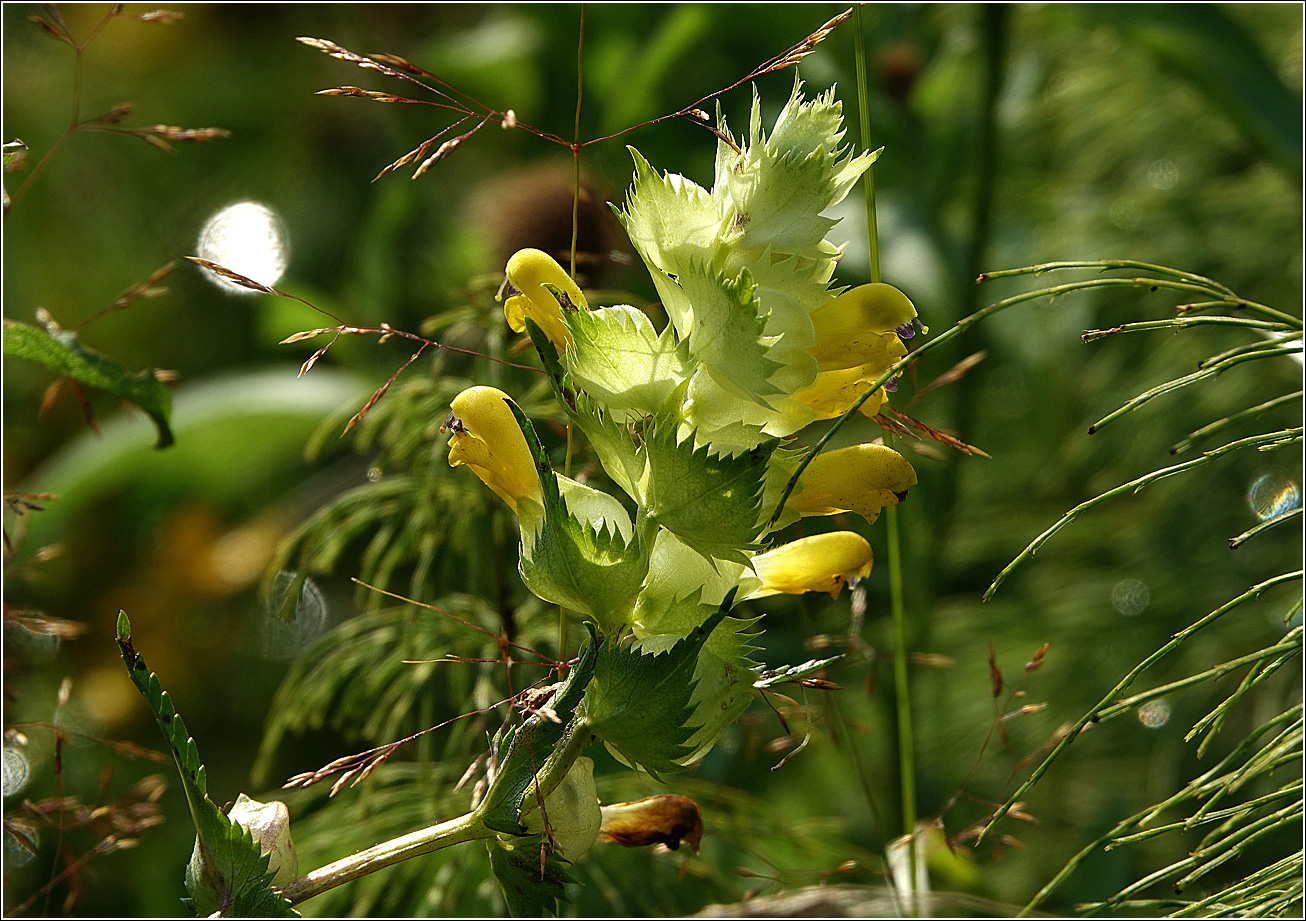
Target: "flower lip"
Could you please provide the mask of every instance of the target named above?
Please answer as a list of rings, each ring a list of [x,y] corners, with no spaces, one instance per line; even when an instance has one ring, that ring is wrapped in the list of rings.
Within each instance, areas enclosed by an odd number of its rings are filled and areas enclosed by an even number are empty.
[[[494,387],[478,386],[464,391],[453,399],[450,414],[446,417],[443,428],[450,431],[448,462],[452,466],[466,465],[492,490],[520,515],[522,511],[521,500],[529,500],[539,505],[541,488],[533,456],[508,402],[508,395]]]
[[[895,331],[900,338],[907,339],[914,337],[916,331],[914,325],[910,322],[897,327]]]

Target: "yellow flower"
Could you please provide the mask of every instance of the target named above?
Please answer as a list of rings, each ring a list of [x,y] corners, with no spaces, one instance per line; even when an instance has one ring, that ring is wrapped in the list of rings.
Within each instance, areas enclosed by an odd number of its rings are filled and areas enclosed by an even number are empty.
[[[911,335],[916,309],[901,291],[885,283],[873,283],[852,289],[832,299],[811,313],[817,341],[806,351],[817,360],[817,376],[812,384],[792,396],[795,400],[810,407],[819,421],[840,416],[873,383],[908,352],[899,337]],[[860,406],[860,413],[873,418],[886,400],[889,387],[883,387]]]
[[[868,576],[872,567],[872,552],[869,544],[859,533],[839,531],[806,537],[781,546],[752,558],[752,566],[763,587],[749,594],[748,598],[758,598],[780,593],[800,594],[810,591],[824,591],[836,598],[847,581]]]
[[[858,513],[869,522],[875,522],[884,506],[897,504],[917,482],[917,476],[910,463],[897,452],[884,445],[860,444],[821,453],[816,456],[806,468],[785,507],[801,516],[831,515],[846,512]]]
[[[818,371],[841,370],[873,364],[880,367],[880,374],[907,353],[899,340],[897,331],[905,327],[910,330],[917,313],[910,300],[899,290],[888,284],[874,283],[857,287],[845,292],[813,311],[810,315],[815,328],[816,343],[807,351],[818,359]]]
[[[886,362],[851,368],[818,372],[815,382],[808,387],[793,394],[793,399],[811,408],[815,413],[815,421],[830,419],[840,416],[901,356],[897,356]],[[861,405],[859,412],[873,419],[887,400],[888,387],[882,387]],[[907,350],[898,342],[903,356]]]
[[[452,401],[451,410],[440,431],[451,431],[449,457],[450,467],[466,465],[490,488],[520,515],[519,500],[525,498],[542,507],[542,492],[532,453],[514,415],[508,405],[506,393],[492,387],[476,386],[462,392]]]
[[[537,249],[528,248],[519,251],[510,258],[506,270],[507,281],[514,291],[505,302],[504,311],[510,328],[517,332],[525,332],[527,316],[533,320],[561,352],[573,341],[563,321],[563,308],[551,287],[567,299],[572,309],[588,309],[584,296],[575,282],[552,257]]]

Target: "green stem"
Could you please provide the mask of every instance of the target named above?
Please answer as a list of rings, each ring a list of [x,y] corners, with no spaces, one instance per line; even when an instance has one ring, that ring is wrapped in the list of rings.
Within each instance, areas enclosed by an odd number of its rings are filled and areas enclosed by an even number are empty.
[[[986,272],[981,276],[981,280],[986,280],[1031,274],[1038,275],[1065,269],[1089,268],[1104,271],[1119,269],[1130,269],[1154,272],[1194,283],[1223,296],[1234,297],[1234,291],[1211,279],[1192,273],[1163,266],[1132,260],[1095,260],[1093,261],[1068,261],[1047,263],[1014,269]]]
[[[1271,400],[1216,421],[1193,432],[1170,448],[1170,454],[1177,454],[1188,449],[1196,441],[1216,433],[1231,425],[1253,417],[1283,404],[1302,399],[1304,392],[1300,390]]]
[[[1259,584],[1175,634],[1172,639],[1145,659],[1128,674],[1066,732],[1056,746],[1024,782],[993,815],[975,839],[975,848],[984,843],[998,823],[1016,803],[1021,800],[1065,749],[1092,722],[1099,712],[1111,706],[1142,672],[1175,649],[1191,636],[1243,603],[1256,597],[1271,587],[1302,578],[1303,571],[1299,570],[1274,577]]]
[[[1248,437],[1205,452],[1200,457],[1151,472],[1075,506],[1033,541],[999,573],[985,593],[982,600],[988,602],[998,588],[1018,565],[1031,556],[1057,531],[1074,520],[1081,513],[1117,495],[1134,492],[1155,481],[1207,463],[1226,453],[1246,447],[1266,446],[1295,437],[1301,437],[1302,427]]]
[[[411,858],[466,841],[493,837],[497,833],[485,827],[478,815],[473,813],[393,839],[322,867],[291,882],[281,889],[281,895],[293,904],[297,904],[323,892],[368,874]]]
[[[917,851],[916,828],[917,824],[913,730],[908,665],[908,647],[906,634],[899,517],[897,506],[888,506],[886,518],[890,580],[890,601],[894,640],[895,697],[898,735],[898,765],[903,835],[908,836],[908,871],[910,902],[908,909],[913,916],[920,915],[921,894],[913,883],[916,877]],[[862,151],[872,150],[864,27],[860,3],[855,9],[855,53]],[[873,164],[864,172],[863,187],[866,201],[868,248],[871,283],[881,281]],[[891,442],[886,433],[885,443]]]
[[[572,227],[570,251],[570,275],[574,279],[576,275],[579,215],[579,203],[581,191],[580,164],[580,120],[582,100],[582,79],[583,43],[585,23],[585,4],[581,3],[577,58],[577,91],[574,121],[574,140],[572,145],[573,159],[573,194]]]
[[[869,102],[864,28],[862,20],[862,3],[855,6],[855,57],[861,144],[863,152],[871,150]],[[881,281],[878,238],[877,214],[875,200],[874,169],[873,164],[864,173],[863,184],[866,206],[870,281],[875,284]]]

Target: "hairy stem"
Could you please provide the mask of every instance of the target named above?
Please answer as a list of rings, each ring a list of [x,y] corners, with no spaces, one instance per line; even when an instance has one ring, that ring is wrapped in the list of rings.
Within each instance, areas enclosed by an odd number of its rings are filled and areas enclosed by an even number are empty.
[[[401,836],[322,867],[291,882],[281,889],[281,895],[293,904],[297,904],[330,889],[402,861],[446,847],[467,841],[493,837],[496,833],[486,827],[476,813],[469,813],[455,819]]]

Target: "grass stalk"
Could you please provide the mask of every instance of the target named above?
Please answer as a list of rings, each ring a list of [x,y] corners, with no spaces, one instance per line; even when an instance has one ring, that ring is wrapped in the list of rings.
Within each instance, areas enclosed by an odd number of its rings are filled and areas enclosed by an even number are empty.
[[[1002,806],[997,809],[975,840],[976,848],[988,838],[998,823],[1018,801],[1022,800],[1065,749],[1097,716],[1099,712],[1111,706],[1122,693],[1148,668],[1177,648],[1192,635],[1211,624],[1238,606],[1257,597],[1270,588],[1302,578],[1303,570],[1297,570],[1268,579],[1256,585],[1177,633],[1166,643],[1146,658],[1130,672],[1066,732],[1057,745]]]
[[[918,856],[916,833],[917,820],[913,730],[908,665],[908,646],[906,634],[899,514],[896,505],[890,505],[885,516],[888,546],[891,616],[894,641],[894,678],[898,741],[898,767],[903,835],[908,837],[908,881],[915,881]],[[872,150],[864,24],[861,3],[855,9],[855,55],[861,144],[864,152]],[[874,179],[874,164],[867,168],[862,180],[866,207],[870,279],[873,284],[881,281]],[[913,916],[920,915],[921,895],[914,883],[910,885],[908,911]],[[886,432],[885,443],[891,442]]]

